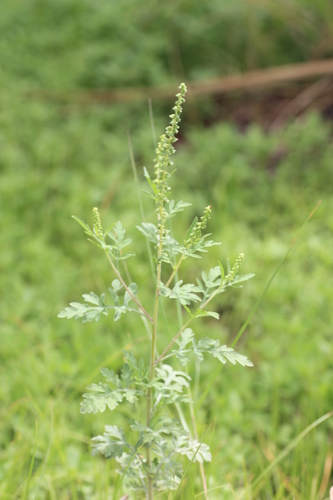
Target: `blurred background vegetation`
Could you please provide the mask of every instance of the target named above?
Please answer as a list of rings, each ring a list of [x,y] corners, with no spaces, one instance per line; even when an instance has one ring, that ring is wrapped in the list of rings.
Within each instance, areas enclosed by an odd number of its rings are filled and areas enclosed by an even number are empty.
[[[281,65],[327,59],[333,56],[333,4],[328,0],[213,0],[204,3],[194,0],[144,1],[80,0],[2,0],[0,19],[0,245],[1,334],[0,339],[0,497],[4,499],[110,499],[115,478],[113,463],[89,456],[89,437],[100,433],[111,415],[80,416],[79,403],[87,383],[99,380],[99,366],[121,366],[121,348],[132,345],[136,352],[143,351],[144,331],[129,318],[115,324],[110,316],[94,325],[56,319],[59,311],[86,292],[102,293],[113,278],[99,251],[87,242],[79,226],[69,217],[74,214],[90,222],[91,206],[99,206],[105,226],[120,218],[133,240],[138,257],[129,268],[140,289],[150,282],[145,243],[134,227],[140,220],[126,133],[130,131],[140,183],[144,187],[142,166],[151,171],[155,152],[147,100],[96,103],[92,97],[101,89],[172,86],[176,94],[179,83],[206,80]],[[174,228],[179,236],[208,203],[214,205],[210,229],[221,243],[209,257],[185,267],[185,279],[193,280],[202,269],[245,252],[244,272],[257,274],[242,290],[231,290],[216,303],[222,320],[198,325],[196,335],[205,337],[208,326],[211,335],[230,345],[302,224],[320,198],[323,202],[301,235],[237,347],[256,364],[253,370],[225,365],[196,413],[201,436],[214,423],[206,438],[215,459],[206,469],[210,488],[225,486],[212,491],[210,499],[241,498],[242,493],[307,426],[333,408],[332,286],[333,244],[332,86],[322,99],[312,99],[308,111],[276,120],[313,82],[294,82],[281,88],[220,96],[190,97],[185,107],[173,181],[174,197],[193,203]],[[245,498],[325,499],[332,484],[332,457],[333,425],[332,418],[308,434]],[[157,136],[164,130],[174,98],[152,101]],[[192,500],[201,490],[198,471],[193,466],[181,496]],[[201,383],[204,388],[209,382],[213,365],[202,366]],[[148,219],[153,213],[149,199],[143,200]],[[28,492],[27,485],[35,446],[35,459]],[[71,99],[72,92],[85,96],[82,100]],[[168,320],[169,335],[177,326]],[[149,301],[149,285],[141,300]]]

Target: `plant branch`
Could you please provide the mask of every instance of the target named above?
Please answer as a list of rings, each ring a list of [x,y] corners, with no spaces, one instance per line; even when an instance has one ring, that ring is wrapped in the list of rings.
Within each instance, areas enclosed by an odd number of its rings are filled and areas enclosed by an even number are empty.
[[[135,297],[126,284],[122,278],[121,275],[115,266],[107,250],[105,250],[105,253],[107,257],[112,268],[117,276],[117,277],[125,289],[131,297],[131,298],[142,312],[147,319],[152,323],[153,323],[153,319],[140,303]]]
[[[163,359],[165,355],[187,327],[191,322],[194,318],[192,316],[179,331],[162,353],[155,362],[155,366]],[[221,284],[211,296],[201,305],[200,310],[203,310],[206,306],[220,291],[227,282],[225,279]]]
[[[161,361],[162,361],[165,355],[172,346],[191,322],[194,319],[192,318],[191,317],[179,331],[169,344],[164,350],[161,355],[157,358],[154,364],[155,364],[155,366]]]
[[[182,261],[183,261],[185,257],[184,253],[183,253],[180,258],[173,271],[171,275],[165,285],[167,287],[168,287],[177,273]]]

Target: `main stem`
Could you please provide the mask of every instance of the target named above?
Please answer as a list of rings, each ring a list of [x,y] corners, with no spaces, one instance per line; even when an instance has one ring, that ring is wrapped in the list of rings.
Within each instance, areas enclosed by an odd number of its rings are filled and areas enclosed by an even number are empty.
[[[157,157],[154,169],[156,176],[154,181],[155,185],[154,189],[158,224],[158,229],[159,237],[157,249],[157,259],[156,288],[154,304],[154,309],[152,325],[151,351],[150,360],[150,382],[153,380],[155,371],[155,360],[157,329],[157,325],[161,278],[162,272],[162,259],[164,232],[164,225],[166,217],[164,210],[164,203],[168,201],[167,194],[170,189],[167,184],[167,178],[171,175],[167,170],[172,164],[170,157],[175,151],[172,145],[176,140],[175,135],[178,131],[178,124],[180,120],[180,115],[182,110],[181,105],[184,101],[184,96],[186,92],[186,88],[185,84],[181,84],[180,91],[177,95],[177,99],[176,104],[173,109],[174,113],[170,115],[171,121],[165,132],[162,136],[156,150]],[[153,500],[153,481],[151,475],[151,448],[148,442],[146,458],[147,459],[148,483],[147,500]],[[149,429],[151,425],[153,403],[153,388],[149,387],[147,394],[146,424]]]
[[[150,367],[150,381],[153,379],[155,370],[155,354],[156,348],[157,326],[158,307],[159,299],[159,290],[157,284],[156,288],[154,308],[152,333],[151,344]],[[149,428],[151,424],[151,412],[153,405],[153,389],[151,386],[148,390],[147,399],[147,403],[146,424]],[[148,473],[148,500],[153,500],[153,486],[152,479]],[[149,470],[151,466],[151,448],[149,443],[147,449],[147,466]],[[157,283],[159,282],[161,275],[161,264],[159,264],[157,271]]]
[[[151,344],[150,367],[150,381],[153,379],[155,371],[155,356],[156,348],[157,326],[159,299],[159,283],[161,282],[162,264],[161,260],[163,240],[164,225],[163,224],[163,202],[161,202],[160,213],[159,211],[160,221],[160,239],[158,249],[158,261],[156,277],[156,290],[155,295],[153,319]],[[153,405],[153,389],[151,386],[148,390],[147,399],[146,426],[150,428],[151,422],[151,416]],[[153,483],[151,477],[148,472],[148,500],[153,500]],[[151,465],[151,448],[149,443],[147,449],[147,468],[150,469]]]

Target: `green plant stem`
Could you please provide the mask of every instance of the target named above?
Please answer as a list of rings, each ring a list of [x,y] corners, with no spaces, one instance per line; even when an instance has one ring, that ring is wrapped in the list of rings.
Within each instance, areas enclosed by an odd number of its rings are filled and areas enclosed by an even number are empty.
[[[160,225],[159,229],[160,231],[160,236],[159,240],[156,279],[156,287],[153,318],[152,333],[151,344],[150,367],[150,382],[153,379],[155,370],[155,356],[157,332],[158,309],[160,293],[159,292],[159,284],[161,280],[162,266],[161,258],[163,247],[164,220],[163,215],[163,204],[164,194],[162,189],[162,195],[159,209]],[[149,428],[151,423],[151,412],[153,405],[153,389],[151,386],[148,390],[147,399],[146,424]],[[153,485],[151,477],[148,472],[148,500],[153,500]],[[149,471],[151,465],[151,448],[148,443],[147,450],[147,466]]]
[[[155,297],[154,310],[151,343],[150,366],[150,381],[153,379],[155,370],[155,352],[156,348],[157,326],[158,309],[159,299],[159,291],[158,284],[160,280],[161,274],[161,263],[159,263],[157,269],[157,281]],[[153,500],[153,484],[149,472],[151,465],[151,448],[149,443],[147,446],[147,452],[146,459],[147,457],[148,479],[148,500]],[[146,423],[147,427],[150,427],[151,423],[151,412],[153,405],[153,389],[151,386],[148,390],[147,396]]]
[[[152,323],[153,323],[153,319],[149,314],[143,307],[141,304],[135,297],[127,286],[123,279],[122,279],[121,275],[116,267],[113,262],[107,250],[105,250],[105,253],[107,257],[112,268],[117,276],[117,277],[125,289],[129,294],[138,307],[143,313],[146,318]]]
[[[157,284],[156,274],[154,269],[151,249],[148,238],[146,238],[147,248],[152,274],[156,283],[156,288],[154,308],[153,325],[152,332],[150,336],[151,345],[150,362],[150,379],[151,381],[154,375],[155,366],[154,362],[155,358],[156,346],[157,322],[159,299],[159,290]],[[128,141],[132,168],[136,186],[139,203],[140,212],[142,221],[145,221],[145,218],[140,189],[139,188],[137,173],[133,151],[130,135],[128,132]],[[147,427],[150,427],[151,421],[151,412],[153,405],[153,391],[150,387],[147,394],[146,421]],[[153,498],[153,485],[148,473],[148,499]],[[148,444],[146,453],[148,469],[151,465],[151,449]],[[150,104],[149,109],[152,128],[153,126],[153,121],[151,106],[151,101]],[[161,279],[161,263],[157,269],[157,274]],[[154,141],[156,144],[156,138],[154,135]],[[161,254],[161,246],[158,253]]]
[[[185,257],[185,256],[186,255],[182,254],[172,273],[170,277],[166,283],[165,286],[168,287],[170,283],[171,283],[173,279],[177,274],[179,268],[181,264]]]
[[[209,298],[204,302],[202,304],[200,307],[200,310],[203,310],[212,299],[218,294],[227,282],[224,279],[221,284]]]
[[[192,322],[193,318],[190,318],[185,324],[179,331],[176,335],[164,350],[161,355],[157,358],[154,364],[155,364],[155,366],[161,361],[165,358],[164,357],[168,351],[180,336],[182,332],[186,329],[188,325]]]

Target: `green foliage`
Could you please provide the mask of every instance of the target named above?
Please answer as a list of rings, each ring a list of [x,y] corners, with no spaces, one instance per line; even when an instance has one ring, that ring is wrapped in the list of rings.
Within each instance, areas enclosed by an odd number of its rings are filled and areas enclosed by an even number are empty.
[[[107,381],[114,385],[116,389],[113,389],[107,384],[102,383],[89,385],[88,388],[91,392],[83,395],[84,400],[81,404],[81,413],[91,413],[104,412],[107,406],[110,410],[114,410],[124,399],[130,403],[133,403],[138,400],[137,395],[142,395],[142,392],[132,389],[128,387],[129,384],[128,377],[131,377],[131,372],[128,365],[126,363],[122,370],[121,381],[119,378],[114,372],[106,368],[100,369]]]
[[[134,255],[134,252],[127,252],[123,253],[123,249],[131,243],[131,239],[125,237],[126,232],[121,223],[118,221],[103,233],[102,226],[101,228],[99,213],[95,207],[93,210],[93,216],[98,217],[97,222],[95,222],[92,229],[85,222],[74,216],[73,217],[84,229],[86,234],[90,237],[89,240],[101,248],[108,251],[109,255],[114,259],[117,266],[120,260],[124,260]],[[107,244],[105,240],[107,236],[112,242],[112,244]]]
[[[228,361],[234,364],[238,363],[243,366],[253,366],[253,363],[245,356],[235,351],[231,348],[226,346],[227,345],[220,346],[220,341],[208,338],[200,339],[198,343],[195,340],[195,336],[191,328],[186,328],[181,335],[181,339],[176,341],[179,346],[178,351],[174,350],[172,351],[180,362],[183,367],[189,362],[188,354],[193,353],[200,363],[204,358],[203,353],[210,354],[224,364]]]
[[[175,462],[176,455],[184,455],[191,461],[203,462],[212,460],[209,446],[192,438],[187,426],[183,427],[173,419],[159,415],[160,407],[172,404],[186,403],[193,405],[189,393],[184,395],[184,390],[189,389],[191,378],[187,373],[175,369],[169,364],[160,364],[161,359],[166,359],[170,349],[181,333],[181,338],[176,356],[183,367],[189,360],[187,355],[191,350],[199,361],[203,361],[203,353],[209,354],[224,364],[229,360],[233,365],[237,362],[244,367],[254,365],[247,358],[225,345],[221,346],[218,339],[205,338],[196,342],[192,329],[182,327],[169,343],[164,345],[162,356],[156,356],[156,341],[159,334],[158,311],[160,297],[174,299],[189,312],[190,318],[186,324],[200,316],[208,302],[227,287],[249,279],[254,275],[240,277],[238,273],[244,254],[240,255],[232,268],[229,263],[226,277],[222,265],[210,270],[209,274],[202,272],[203,283],[199,280],[197,285],[177,280],[172,288],[168,286],[176,276],[183,260],[205,250],[207,246],[213,246],[213,242],[205,241],[204,231],[211,214],[211,206],[206,208],[199,222],[196,217],[184,239],[184,247],[172,237],[170,230],[166,228],[167,220],[191,205],[187,203],[169,201],[171,169],[173,165],[169,157],[176,151],[172,145],[176,140],[186,88],[182,83],[170,122],[157,147],[154,171],[155,179],[151,182],[147,174],[145,175],[151,188],[157,215],[157,225],[143,222],[137,229],[154,245],[157,282],[152,319],[140,302],[136,302],[144,315],[151,320],[151,344],[147,350],[151,352],[149,369],[145,369],[143,360],[138,365],[132,353],[124,353],[128,360],[122,368],[120,377],[111,370],[104,368],[100,371],[108,383],[90,384],[81,404],[81,413],[94,413],[103,412],[108,408],[112,411],[125,402],[132,404],[139,403],[146,405],[146,419],[144,423],[136,420],[130,426],[131,431],[139,433],[136,445],[130,446],[123,430],[115,426],[106,425],[104,434],[93,439],[93,453],[101,452],[106,458],[115,458],[120,464],[119,473],[124,476],[128,487],[144,493],[149,500],[153,499],[154,491],[176,489],[180,482],[182,474],[181,463]],[[109,289],[114,305],[106,307],[104,294],[99,297],[93,292],[83,295],[84,301],[93,306],[74,302],[57,316],[61,318],[82,318],[83,322],[99,320],[102,313],[107,316],[109,307],[115,310],[114,321],[118,320],[122,314],[129,310],[128,303],[139,293],[135,283],[126,285],[119,269],[119,262],[134,253],[121,253],[131,240],[125,238],[125,231],[119,221],[104,233],[98,209],[93,208],[93,229],[76,217],[77,222],[82,226],[90,241],[97,244],[105,253],[114,271],[119,279],[115,279]],[[163,263],[172,264],[178,258],[177,265],[171,265],[172,273],[166,284],[161,280]],[[201,306],[192,313],[188,306],[199,302]],[[125,288],[122,305],[120,305],[118,292]],[[139,452],[143,446],[147,451],[144,459]],[[192,418],[193,432],[197,436],[196,424]],[[107,237],[113,241],[111,245],[105,242]],[[208,313],[211,317],[218,318],[218,314]]]
[[[126,474],[128,486],[132,489],[139,490],[143,488],[143,479],[147,471],[147,465],[145,459],[137,453],[145,446],[152,446],[160,461],[155,460],[149,470],[154,482],[154,487],[157,491],[166,490],[176,490],[179,484],[182,470],[180,464],[174,458],[174,454],[185,455],[189,460],[201,463],[211,460],[211,455],[207,446],[195,440],[189,440],[188,436],[175,419],[167,417],[161,417],[152,427],[148,427],[139,422],[135,421],[129,426],[134,433],[139,433],[139,437],[135,447],[129,444],[123,431],[116,426],[106,425],[104,435],[93,438],[93,455],[100,453],[107,458],[115,458],[119,466],[118,470],[119,474]]]
[[[200,297],[193,292],[199,292],[201,289],[193,284],[183,284],[183,280],[179,280],[174,286],[172,290],[168,288],[161,282],[159,282],[159,286],[160,294],[165,297],[172,299],[178,299],[181,305],[189,305],[193,302],[200,302]]]
[[[85,302],[93,304],[95,306],[89,306],[85,304],[74,302],[70,303],[70,306],[60,313],[59,313],[58,317],[71,319],[72,318],[78,319],[81,318],[83,322],[98,321],[102,313],[106,315],[108,314],[107,307],[104,302],[105,294],[103,294],[99,298],[94,292],[90,292],[90,294],[84,294],[83,297]]]
[[[105,296],[104,292],[99,298],[94,292],[90,292],[90,294],[83,294],[84,301],[90,304],[94,304],[91,306],[86,304],[75,302],[71,302],[69,307],[67,307],[57,316],[60,318],[77,319],[82,318],[82,323],[100,320],[100,314],[108,315],[108,309],[114,310],[114,321],[116,321],[124,314],[128,311],[135,312],[142,314],[137,310],[129,307],[129,302],[137,295],[138,291],[136,283],[130,283],[128,286],[128,290],[125,291],[123,297],[119,297],[118,293],[123,287],[119,280],[115,279],[112,283],[112,287],[108,289],[112,298],[114,305],[108,306],[105,303]]]

